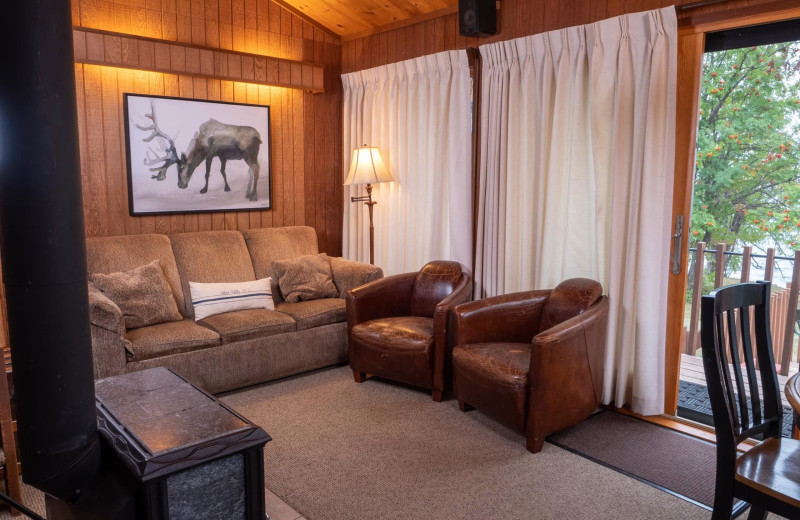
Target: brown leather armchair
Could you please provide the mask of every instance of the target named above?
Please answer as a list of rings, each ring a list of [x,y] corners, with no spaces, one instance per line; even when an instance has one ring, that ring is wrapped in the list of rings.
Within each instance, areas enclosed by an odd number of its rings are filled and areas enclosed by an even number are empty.
[[[351,290],[346,294],[349,346],[349,361],[356,382],[364,382],[367,373],[431,390],[434,401],[441,401],[445,384],[445,367],[449,359],[450,341],[448,324],[451,307],[470,300],[472,288],[472,280],[459,263],[450,261],[434,261],[425,265],[420,271],[386,277]]]
[[[598,408],[601,398],[608,312],[608,298],[602,295],[602,287],[596,281],[577,278],[564,281],[552,290],[539,290],[513,293],[458,305],[453,312],[453,347],[452,356],[454,387],[461,410],[466,411],[474,407],[501,423],[526,435],[527,449],[535,454],[541,451],[545,436],[580,422]]]

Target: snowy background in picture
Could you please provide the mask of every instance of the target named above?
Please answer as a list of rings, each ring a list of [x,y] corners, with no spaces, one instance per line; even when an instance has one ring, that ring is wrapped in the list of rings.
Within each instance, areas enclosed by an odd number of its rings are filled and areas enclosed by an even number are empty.
[[[126,109],[128,118],[127,137],[129,145],[129,167],[131,214],[270,209],[269,107],[187,100],[127,94]],[[181,190],[178,185],[179,164],[170,164],[162,181],[152,177],[159,173],[150,170],[163,165],[164,161],[151,165],[145,165],[145,157],[165,156],[170,144],[166,138],[156,137],[148,142],[143,141],[154,132],[136,127],[152,127],[152,122],[146,115],[151,113],[151,101],[154,107],[158,129],[173,141],[178,158],[184,153],[188,155],[192,141],[202,124],[212,119],[226,124],[251,127],[257,131],[261,140],[257,156],[260,172],[257,181],[257,200],[252,201],[245,197],[250,176],[248,164],[243,160],[227,160],[226,173],[230,191],[225,193],[219,157],[212,158],[207,194],[199,193],[205,184],[205,161],[201,162],[193,172],[186,188]]]

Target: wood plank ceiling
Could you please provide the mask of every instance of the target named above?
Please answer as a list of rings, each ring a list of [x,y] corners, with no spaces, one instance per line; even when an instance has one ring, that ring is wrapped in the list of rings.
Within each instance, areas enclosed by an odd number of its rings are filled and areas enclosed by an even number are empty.
[[[458,0],[277,0],[278,4],[283,4],[296,12],[306,16],[347,40],[368,35],[386,28],[424,20],[435,16],[439,16],[457,11]]]

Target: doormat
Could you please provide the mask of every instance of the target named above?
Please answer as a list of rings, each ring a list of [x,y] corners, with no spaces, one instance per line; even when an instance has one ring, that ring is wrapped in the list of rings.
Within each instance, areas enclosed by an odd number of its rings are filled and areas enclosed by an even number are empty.
[[[678,407],[677,415],[694,421],[709,425],[713,427],[713,420],[710,400],[706,386],[682,380],[679,382]],[[792,422],[793,413],[790,407],[783,405],[783,412],[782,437],[791,438]],[[750,409],[749,402],[748,409]]]
[[[710,510],[713,506],[716,465],[716,449],[713,444],[655,424],[610,410],[597,413],[579,424],[550,436],[546,440],[560,447],[700,506]]]

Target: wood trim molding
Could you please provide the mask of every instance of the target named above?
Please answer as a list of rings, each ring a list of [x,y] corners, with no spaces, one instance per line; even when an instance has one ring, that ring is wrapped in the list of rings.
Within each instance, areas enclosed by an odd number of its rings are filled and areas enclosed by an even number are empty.
[[[397,21],[354,34],[341,36],[342,43],[367,37],[380,33],[412,25],[458,12],[458,3],[435,11],[417,16],[407,19]]]
[[[707,13],[693,13],[686,16],[681,16],[679,20],[679,34],[685,34],[713,32],[738,27],[743,27],[763,24],[796,18],[800,18],[800,0],[784,0],[778,8],[774,3],[769,3]]]
[[[676,118],[675,165],[674,173],[672,218],[669,227],[673,228],[677,215],[684,215],[684,223],[680,264],[681,268],[679,275],[669,274],[669,290],[670,298],[668,302],[665,361],[665,413],[672,415],[677,410],[685,299],[681,296],[685,293],[688,272],[689,258],[688,249],[694,166],[694,159],[702,59],[705,39],[704,33],[680,35],[678,39],[677,88],[676,94],[678,110]]]
[[[315,93],[324,92],[324,65],[227,50],[211,48],[108,31],[78,27],[73,27],[74,62],[79,63],[191,76],[200,78],[224,80],[297,89]]]

